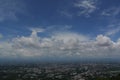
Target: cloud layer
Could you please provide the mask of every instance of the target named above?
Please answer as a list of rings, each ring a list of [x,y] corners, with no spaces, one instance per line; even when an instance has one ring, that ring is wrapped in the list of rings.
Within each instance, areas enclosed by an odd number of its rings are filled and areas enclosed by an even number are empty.
[[[36,34],[38,34],[38,32],[43,32],[43,29],[37,29],[33,30],[32,28],[32,32],[30,36],[25,36],[13,38],[12,40],[8,41],[1,41],[0,44],[0,57],[9,57],[13,58],[14,57],[29,58],[33,57],[31,58],[40,57],[38,58],[45,57],[54,57],[58,58],[67,57],[71,57],[76,58],[74,57],[81,58],[113,58],[120,57],[120,40],[116,41],[117,42],[112,41],[109,37],[103,35],[99,35],[95,38],[97,39],[91,39],[90,37],[83,35],[71,32],[60,32],[50,35],[52,36],[46,37],[40,37]]]

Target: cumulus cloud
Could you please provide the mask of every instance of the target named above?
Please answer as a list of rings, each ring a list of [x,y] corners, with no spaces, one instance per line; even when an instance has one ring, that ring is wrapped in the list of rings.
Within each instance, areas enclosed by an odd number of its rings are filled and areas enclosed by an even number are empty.
[[[79,16],[84,15],[88,17],[90,16],[90,14],[94,12],[97,8],[97,0],[78,0],[78,2],[74,3],[74,6],[80,9],[79,14]]]
[[[112,45],[113,44],[113,40],[112,42],[109,37],[101,35],[99,35],[96,37],[96,41],[97,45],[102,46],[107,46],[107,47]]]
[[[0,57],[25,57],[29,58],[40,57],[38,58],[45,57],[68,57],[91,58],[95,58],[112,57],[114,58],[120,56],[119,51],[120,53],[120,40],[116,41],[117,42],[112,41],[109,37],[102,35],[98,35],[95,40],[90,38],[90,37],[84,35],[71,32],[64,32],[52,34],[51,36],[47,37],[41,37],[36,34],[39,32],[36,32],[33,30],[30,36],[23,36],[14,38],[10,41],[1,41],[0,44]],[[40,31],[41,33],[41,28]]]

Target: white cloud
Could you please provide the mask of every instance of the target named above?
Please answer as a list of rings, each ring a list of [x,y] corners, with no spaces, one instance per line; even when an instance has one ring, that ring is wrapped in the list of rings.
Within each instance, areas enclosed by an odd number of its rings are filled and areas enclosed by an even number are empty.
[[[117,35],[120,31],[120,24],[118,22],[114,22],[116,23],[113,23],[107,26],[107,29],[105,31],[105,35],[108,36],[115,36],[116,33]]]
[[[44,32],[46,30],[42,28],[30,28],[31,31],[34,32],[38,33],[39,32]]]
[[[19,13],[23,13],[25,9],[24,10],[24,6],[23,3],[17,0],[0,0],[0,21],[9,20],[17,20],[17,15],[15,14]]]
[[[119,32],[120,32],[120,28],[114,28],[116,29],[112,29],[106,32],[106,35],[110,36],[115,34]]]
[[[104,46],[111,46],[113,44],[113,40],[112,42],[109,37],[101,35],[98,35],[96,38],[96,44],[103,47]]]
[[[84,58],[82,57],[90,58],[94,57],[95,58],[112,57],[114,58],[120,56],[119,51],[120,53],[120,40],[119,40],[116,42],[112,41],[109,37],[102,35],[98,35],[95,40],[90,38],[87,36],[71,32],[63,32],[55,33],[48,37],[40,37],[37,35],[37,31],[35,34],[34,31],[35,30],[33,30],[30,36],[25,37],[25,36],[13,38],[12,40],[8,42],[9,41],[4,41],[0,42],[0,53],[1,57],[25,57],[29,58],[33,57],[47,57],[49,56],[58,58],[61,57],[77,57]]]
[[[77,46],[76,45],[78,46],[77,42],[87,41],[88,39],[88,38],[82,35],[79,35],[75,33],[57,33],[48,38],[42,38],[37,36],[37,34],[34,34],[33,36],[34,30],[31,35],[28,37],[22,37],[13,39],[13,42],[11,43],[14,43],[13,48],[16,48],[14,49],[19,51],[17,52],[21,52],[23,55],[23,53],[27,55],[25,56],[35,56],[37,55],[42,56],[40,55],[45,56],[50,56],[55,55],[59,56],[58,55],[60,56],[67,55],[67,53],[64,53],[66,52],[70,52],[68,51],[67,50],[68,49],[75,49],[73,48]],[[66,51],[64,52],[64,51],[61,50],[66,50]],[[49,54],[51,55],[48,55]],[[61,55],[62,54],[64,55]]]
[[[89,17],[91,13],[95,12],[95,11],[97,8],[97,1],[95,0],[77,0],[79,1],[75,3],[74,6],[80,9],[79,14],[79,16],[84,15],[88,17]]]
[[[120,14],[120,10],[119,7],[111,7],[113,8],[109,8],[104,10],[103,11],[101,14],[101,15],[111,17],[115,17]]]
[[[98,9],[98,0],[76,0],[72,2],[65,5],[64,4],[64,8],[59,11],[60,14],[65,16],[69,18],[73,18],[75,16],[83,16],[88,18],[89,17]]]

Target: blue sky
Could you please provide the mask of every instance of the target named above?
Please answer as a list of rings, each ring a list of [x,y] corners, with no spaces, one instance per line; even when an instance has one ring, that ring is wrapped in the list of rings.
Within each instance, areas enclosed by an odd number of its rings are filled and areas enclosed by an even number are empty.
[[[1,0],[0,3],[1,3],[0,18],[1,18],[0,25],[1,34],[6,35],[12,35],[10,36],[22,35],[27,34],[27,31],[29,27],[45,28],[50,26],[54,26],[58,27],[68,25],[68,26],[72,26],[71,31],[72,31],[84,34],[89,34],[95,36],[100,33],[105,34],[106,30],[108,30],[109,27],[107,26],[114,24],[119,24],[119,0],[109,0],[109,4],[107,0],[85,0],[88,1],[88,5],[83,3],[81,3],[86,1],[77,0],[70,0],[72,1],[66,0],[59,1],[53,0],[52,1],[46,0],[39,0],[41,1],[35,0],[25,0],[27,1],[21,0],[22,1],[14,0],[10,0],[12,1],[6,0]],[[119,26],[115,26],[114,28],[118,27]],[[8,34],[5,33],[7,30]],[[24,31],[25,29],[25,33]],[[79,6],[76,6],[77,5]],[[105,30],[102,30],[103,29]]]
[[[97,57],[104,57],[102,56],[111,57],[116,57],[120,56],[119,52],[120,42],[119,36],[120,32],[120,1],[118,0],[64,0],[13,0],[0,0],[0,43],[1,57],[10,57],[13,55],[19,57],[17,56],[26,57],[47,56],[51,55],[56,56],[62,55],[67,56],[74,56],[74,57],[78,55],[81,57],[94,57],[97,55]],[[33,53],[31,50],[29,49],[33,49]],[[95,53],[99,53],[100,54],[95,54]],[[31,52],[31,54],[27,53]],[[113,52],[110,51],[112,50]],[[68,53],[70,54],[65,54]]]

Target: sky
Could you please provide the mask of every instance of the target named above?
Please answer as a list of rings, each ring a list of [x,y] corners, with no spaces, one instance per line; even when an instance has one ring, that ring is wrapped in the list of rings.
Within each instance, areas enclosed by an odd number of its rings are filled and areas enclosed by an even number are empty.
[[[120,4],[120,0],[0,0],[0,58],[6,59],[9,58],[23,59],[30,58],[50,58],[71,59],[76,58],[81,59],[96,58],[100,59],[105,58],[109,58],[111,59],[120,57]]]

